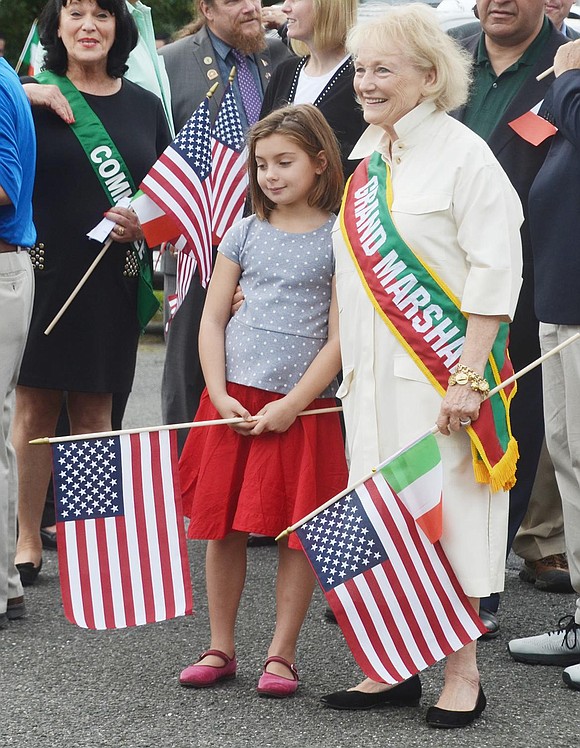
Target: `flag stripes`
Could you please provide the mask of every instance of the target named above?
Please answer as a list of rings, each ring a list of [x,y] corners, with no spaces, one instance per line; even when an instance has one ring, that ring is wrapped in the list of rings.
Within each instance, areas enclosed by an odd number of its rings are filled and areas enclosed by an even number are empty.
[[[485,629],[460,587],[439,543],[432,544],[415,522],[404,504],[393,492],[379,472],[333,506],[351,501],[351,510],[337,508],[330,514],[331,507],[300,528],[297,532],[358,664],[368,677],[391,684],[401,682],[476,639]],[[370,561],[371,553],[363,548],[367,541],[376,563]],[[337,574],[342,568],[354,571]],[[377,541],[368,541],[368,537],[376,537]],[[349,528],[356,527],[357,535]],[[348,529],[342,532],[343,523]]]
[[[211,185],[208,179],[200,180],[196,172],[185,163],[172,149],[168,149],[160,158],[142,182],[141,189],[159,204],[161,208],[175,218],[187,240],[186,251],[193,253],[200,268],[200,277],[203,287],[207,285],[211,272]]]
[[[240,154],[216,141],[212,151],[214,169],[217,176],[213,181],[214,211],[212,223],[213,229],[213,244],[217,246],[230,226],[242,217],[246,196],[248,181],[246,168],[247,154],[247,148]]]
[[[62,444],[60,453],[54,449],[57,508],[57,531],[61,586],[66,618],[80,626],[92,629],[119,628],[163,620],[192,612],[191,586],[180,506],[179,483],[173,467],[177,461],[175,433],[162,431],[114,437],[118,445],[120,471],[115,466],[104,469],[99,450],[102,442],[113,442],[109,439],[84,441],[75,453],[72,441],[67,444],[66,463],[62,462]],[[64,517],[62,497],[72,492],[76,495],[67,502],[80,506],[79,487],[88,483],[79,481],[70,490],[68,478],[74,473],[65,465],[73,462],[77,475],[85,469],[84,459],[87,470],[119,476],[120,486],[115,477],[92,478],[94,485],[117,488],[122,498],[113,500],[120,506],[119,515],[85,518]],[[89,453],[92,441],[98,442],[93,458],[83,458]]]

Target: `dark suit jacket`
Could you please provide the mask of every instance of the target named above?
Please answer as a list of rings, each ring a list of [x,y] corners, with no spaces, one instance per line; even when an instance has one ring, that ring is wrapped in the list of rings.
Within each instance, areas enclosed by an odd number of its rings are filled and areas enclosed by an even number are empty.
[[[221,81],[215,53],[205,25],[196,33],[165,46],[160,51],[164,58],[171,89],[173,117],[176,131],[180,129],[203,99],[214,82],[218,81],[222,84],[210,101],[210,113],[212,120],[216,117],[225,88],[226,81]],[[267,48],[254,56],[261,78],[264,92],[276,64],[292,56],[288,49],[280,40],[267,38]]]
[[[542,115],[557,126],[558,132],[550,141],[551,145],[548,155],[532,186],[529,199],[531,232],[536,272],[535,289],[535,308],[538,318],[544,322],[563,325],[580,325],[580,253],[578,249],[578,228],[580,184],[580,119],[577,114],[580,100],[580,70],[569,70],[558,77],[551,86],[542,106]]]
[[[566,28],[566,36],[567,36],[569,40],[575,40],[580,39],[580,32],[577,31],[571,27],[567,25]]]

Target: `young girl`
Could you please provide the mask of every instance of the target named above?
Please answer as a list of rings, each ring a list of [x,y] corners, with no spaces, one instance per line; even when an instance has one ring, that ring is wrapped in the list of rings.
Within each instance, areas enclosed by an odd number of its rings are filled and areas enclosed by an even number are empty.
[[[321,113],[309,104],[277,110],[251,128],[249,135],[249,190],[256,213],[235,225],[223,238],[206,299],[200,332],[200,356],[207,385],[195,419],[243,417],[244,423],[191,430],[179,464],[186,512],[190,518],[189,537],[207,540],[206,573],[212,647],[180,674],[181,685],[204,688],[236,674],[234,629],[246,571],[246,543],[249,532],[274,536],[344,488],[348,478],[338,414],[296,417],[301,410],[334,406],[335,378],[340,368],[331,232],[342,191],[342,168],[336,139]],[[257,693],[280,698],[295,693],[299,681],[294,663],[297,638],[313,593],[314,576],[296,538],[280,541],[276,594],[276,626]],[[231,300],[238,282],[246,298],[240,310],[230,319]]]

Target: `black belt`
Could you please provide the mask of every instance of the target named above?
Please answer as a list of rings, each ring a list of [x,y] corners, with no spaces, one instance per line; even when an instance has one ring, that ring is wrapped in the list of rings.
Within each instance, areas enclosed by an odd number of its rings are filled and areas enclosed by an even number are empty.
[[[15,245],[9,244],[0,239],[0,253],[15,252],[19,252],[24,249],[24,248],[19,245]]]

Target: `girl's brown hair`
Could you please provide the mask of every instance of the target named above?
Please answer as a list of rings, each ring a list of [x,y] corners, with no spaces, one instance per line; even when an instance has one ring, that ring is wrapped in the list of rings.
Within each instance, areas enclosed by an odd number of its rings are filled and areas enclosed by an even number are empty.
[[[336,137],[324,117],[317,108],[309,103],[295,106],[289,106],[274,111],[254,125],[248,133],[248,157],[249,191],[254,211],[260,220],[268,219],[275,205],[262,191],[258,183],[256,157],[256,145],[258,141],[275,134],[284,136],[293,142],[315,162],[322,151],[326,159],[326,167],[320,175],[308,199],[308,205],[333,212],[338,211],[344,186],[343,172],[339,147]]]

